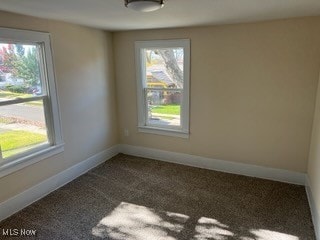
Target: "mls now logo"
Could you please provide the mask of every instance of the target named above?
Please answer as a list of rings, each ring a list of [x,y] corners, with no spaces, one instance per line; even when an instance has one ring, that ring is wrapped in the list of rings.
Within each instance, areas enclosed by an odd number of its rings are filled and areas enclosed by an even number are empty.
[[[32,229],[2,229],[2,235],[5,236],[12,237],[16,237],[20,236],[21,238],[21,236],[28,237],[36,236],[37,231]]]

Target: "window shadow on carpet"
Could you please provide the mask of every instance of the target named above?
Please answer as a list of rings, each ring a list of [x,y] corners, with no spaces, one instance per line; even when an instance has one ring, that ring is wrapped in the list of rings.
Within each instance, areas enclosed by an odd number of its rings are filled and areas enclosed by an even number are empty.
[[[198,221],[194,222],[193,231],[183,231],[186,224],[191,221],[190,217],[183,214],[160,211],[155,211],[154,209],[129,203],[122,202],[107,216],[102,219],[97,226],[92,229],[92,234],[97,237],[104,238],[108,238],[116,240],[137,240],[154,239],[169,240],[182,239],[205,240],[213,239],[220,240],[237,238],[243,240],[270,240],[274,239],[281,240],[299,240],[298,237],[283,233],[262,229],[255,229],[249,230],[250,235],[237,236],[232,231],[230,227],[214,219],[205,217],[201,217]]]
[[[235,240],[315,240],[310,211],[304,187],[271,181],[201,169],[124,155],[121,154],[103,164],[0,223],[0,231],[11,228],[36,229],[37,233],[36,239],[52,239],[67,240],[91,239],[132,240]],[[0,239],[9,239],[4,237],[0,235]]]

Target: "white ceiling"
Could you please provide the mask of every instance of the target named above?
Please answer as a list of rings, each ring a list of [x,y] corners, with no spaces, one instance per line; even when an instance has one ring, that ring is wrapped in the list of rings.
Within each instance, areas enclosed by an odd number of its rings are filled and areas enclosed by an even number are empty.
[[[295,17],[320,15],[320,0],[166,0],[164,8],[158,11],[149,13],[136,12],[132,10],[125,8],[123,0],[0,0],[0,9],[2,10],[40,17],[65,21],[108,30],[122,30],[163,28],[226,24],[288,18]]]

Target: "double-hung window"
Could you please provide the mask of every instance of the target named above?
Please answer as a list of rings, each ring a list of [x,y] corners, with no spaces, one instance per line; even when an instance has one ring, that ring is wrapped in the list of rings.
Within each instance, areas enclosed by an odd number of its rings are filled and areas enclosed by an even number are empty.
[[[138,113],[138,125],[139,131],[143,132],[159,134],[182,137],[188,137],[189,131],[189,86],[190,64],[190,40],[186,39],[176,40],[137,41],[135,44],[136,58]]]
[[[0,28],[0,176],[3,176],[28,165],[57,153],[63,151],[63,147],[57,98],[49,34],[40,32]]]

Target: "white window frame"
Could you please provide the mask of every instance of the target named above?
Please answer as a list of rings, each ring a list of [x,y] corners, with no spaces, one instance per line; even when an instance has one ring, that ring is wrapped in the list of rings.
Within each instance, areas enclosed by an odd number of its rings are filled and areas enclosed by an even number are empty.
[[[190,98],[189,100],[190,90],[190,39],[174,39],[172,40],[161,40],[139,41],[135,41],[135,53],[136,69],[137,91],[137,98],[138,120],[138,131],[140,132],[172,136],[187,138],[189,137],[189,112]],[[184,64],[183,68],[184,78],[182,95],[181,112],[180,118],[181,123],[181,127],[169,127],[157,125],[158,126],[152,126],[147,124],[147,106],[145,94],[146,87],[146,83],[145,54],[144,56],[145,49],[158,49],[161,48],[184,48]]]
[[[64,145],[61,128],[61,123],[55,78],[51,46],[50,37],[49,33],[24,30],[20,30],[7,28],[0,28],[0,42],[8,42],[26,44],[37,44],[41,53],[40,65],[41,71],[41,77],[45,79],[41,81],[45,83],[43,87],[46,95],[27,99],[29,101],[42,99],[44,103],[44,107],[46,122],[46,126],[48,130],[48,144],[43,144],[28,151],[3,159],[0,151],[0,177],[2,177],[12,173],[42,160],[64,151]],[[14,99],[0,102],[0,108],[2,106],[24,102],[27,102],[23,99]]]

